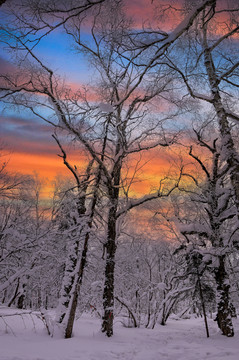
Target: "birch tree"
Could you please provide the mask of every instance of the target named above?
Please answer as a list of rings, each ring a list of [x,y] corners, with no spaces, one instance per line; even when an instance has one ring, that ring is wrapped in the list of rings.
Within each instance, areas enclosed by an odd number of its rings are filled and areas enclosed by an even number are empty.
[[[72,166],[68,160],[66,153],[57,137],[53,135],[61,151],[63,161],[66,166],[73,176],[76,184],[71,189],[67,189],[65,194],[66,198],[63,202],[61,212],[63,223],[61,226],[63,233],[67,240],[68,255],[65,264],[65,268],[57,313],[57,318],[56,322],[62,329],[65,338],[71,338],[73,327],[80,289],[86,264],[89,242],[92,231],[94,215],[98,199],[99,184],[101,179],[101,174],[99,169],[96,170],[96,174],[92,175],[92,169],[94,161],[89,162],[84,175],[80,174],[76,166]]]
[[[205,177],[204,181],[200,182],[191,174],[190,179],[194,182],[195,190],[180,189],[189,194],[190,201],[198,206],[198,211],[194,218],[184,217],[178,217],[178,226],[181,232],[185,237],[187,243],[192,244],[197,255],[203,257],[200,266],[208,268],[213,273],[217,288],[217,323],[223,334],[229,337],[234,335],[231,317],[230,302],[230,288],[228,263],[228,259],[235,250],[233,244],[238,235],[238,231],[237,210],[235,202],[236,195],[234,189],[230,184],[230,175],[232,170],[230,165],[224,161],[221,149],[224,145],[216,138],[211,144],[203,140],[203,132],[196,132],[198,144],[208,152],[210,156],[210,162],[206,162],[201,156],[197,155],[193,147],[190,148],[189,155],[197,164],[201,169]],[[203,269],[199,270],[199,274]]]
[[[216,120],[223,145],[221,149],[223,158],[227,161],[231,168],[230,178],[236,193],[236,197],[237,209],[239,195],[238,178],[239,166],[237,142],[234,136],[234,132],[233,127],[238,124],[239,119],[238,112],[238,68],[239,64],[237,54],[237,43],[236,39],[239,31],[239,9],[237,4],[233,1],[224,2],[218,0],[209,6],[209,4],[201,11],[199,16],[195,20],[187,34],[181,38],[176,47],[177,54],[180,54],[182,61],[178,61],[178,57],[169,56],[168,66],[174,69],[178,77],[185,85],[184,93],[189,95],[194,101],[194,105],[198,106],[198,111],[202,113],[208,109],[213,112]]]

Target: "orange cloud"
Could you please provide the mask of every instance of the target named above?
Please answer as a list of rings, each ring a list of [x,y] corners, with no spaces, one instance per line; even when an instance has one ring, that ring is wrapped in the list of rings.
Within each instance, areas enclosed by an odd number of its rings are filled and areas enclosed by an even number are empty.
[[[151,192],[158,188],[160,180],[168,171],[171,165],[166,153],[163,148],[159,155],[155,149],[144,153],[140,162],[135,158],[129,159],[129,167],[123,169],[122,177],[124,180],[124,184],[128,185],[133,177],[132,185],[130,188],[130,196],[140,196]],[[31,175],[35,172],[42,178],[46,180],[46,185],[44,190],[45,194],[49,196],[49,192],[53,189],[51,184],[57,174],[63,177],[71,177],[72,175],[63,163],[62,158],[56,155],[62,153],[56,148],[54,153],[25,152],[21,151],[13,153],[9,156],[8,170],[12,172],[18,172]],[[87,158],[82,151],[79,151],[71,149],[67,151],[69,161],[73,166],[76,165],[79,169],[85,167],[88,162]],[[137,170],[134,175],[136,165]]]
[[[48,155],[29,154],[23,153],[15,153],[10,157],[9,166],[12,172],[20,172],[26,174],[31,174],[35,172],[39,173],[41,177],[47,178],[52,181],[57,173],[64,173],[65,171],[64,167],[62,163],[61,159],[56,156],[50,154]]]
[[[33,173],[37,173],[41,179],[43,179],[45,184],[43,188],[43,197],[49,197],[49,196],[53,189],[53,181],[57,175],[64,177],[71,177],[72,175],[63,163],[62,159],[57,154],[38,154],[21,152],[17,152],[9,156],[8,169],[11,173],[20,173],[29,175],[33,175]],[[87,161],[83,154],[79,154],[69,153],[69,162],[80,167],[87,165]]]

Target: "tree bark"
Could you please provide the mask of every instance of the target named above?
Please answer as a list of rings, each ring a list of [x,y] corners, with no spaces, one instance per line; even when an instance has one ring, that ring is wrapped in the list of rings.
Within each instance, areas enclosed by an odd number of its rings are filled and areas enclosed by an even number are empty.
[[[211,101],[217,115],[219,127],[221,135],[222,141],[222,151],[224,154],[225,160],[231,168],[231,172],[230,176],[232,185],[234,189],[236,197],[236,204],[238,211],[238,219],[239,217],[239,158],[238,153],[235,146],[231,132],[231,128],[228,120],[228,116],[225,109],[221,98],[218,78],[216,70],[210,49],[207,42],[207,25],[204,23],[203,34],[204,60],[205,67],[207,72],[209,82],[211,90],[212,99]]]
[[[17,284],[15,289],[14,294],[8,304],[8,307],[12,307],[11,306],[19,294],[18,290],[19,290],[20,281],[19,277],[17,280]]]
[[[219,266],[215,273],[215,277],[217,285],[217,296],[218,300],[217,307],[217,314],[216,318],[218,325],[222,332],[222,334],[228,337],[233,337],[234,333],[231,314],[229,293],[230,287],[229,281],[225,267],[225,262],[224,256],[220,256],[219,261]]]
[[[110,204],[109,208],[107,226],[107,240],[105,245],[106,253],[105,281],[104,285],[103,298],[103,302],[104,314],[102,318],[102,332],[105,333],[110,338],[113,334],[114,305],[114,283],[115,261],[115,255],[117,246],[116,243],[117,233],[116,229],[117,223],[117,214],[119,194],[119,190],[121,170],[122,165],[120,158],[116,162],[113,168],[112,173],[113,186],[108,188],[109,194],[109,200]],[[120,147],[119,141],[116,147],[116,155],[118,154]]]
[[[207,337],[208,339],[209,337],[209,331],[207,319],[205,305],[205,303],[202,289],[200,276],[197,268],[197,276],[198,280],[199,292],[201,302],[203,313],[205,326]]]
[[[84,244],[80,261],[79,271],[78,272],[74,290],[73,295],[73,299],[72,301],[68,319],[66,326],[65,333],[65,338],[71,338],[72,336],[73,327],[74,323],[75,315],[78,302],[78,297],[80,289],[80,285],[81,285],[86,262],[88,247],[89,235],[89,234],[88,230],[85,236]]]
[[[105,279],[103,296],[103,300],[104,314],[102,320],[103,320],[102,325],[102,332],[106,333],[107,336],[110,337],[113,335],[113,330],[114,308],[114,276],[115,264],[116,242],[116,208],[115,204],[112,205],[109,211],[108,221],[108,225],[107,242],[105,246],[106,250],[106,256]]]

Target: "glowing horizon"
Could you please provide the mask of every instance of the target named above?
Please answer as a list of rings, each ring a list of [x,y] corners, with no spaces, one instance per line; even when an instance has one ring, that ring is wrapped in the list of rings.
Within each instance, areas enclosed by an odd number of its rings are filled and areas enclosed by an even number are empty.
[[[58,173],[63,176],[71,176],[57,155],[60,151],[51,136],[53,128],[28,113],[21,112],[17,112],[13,109],[7,109],[0,117],[0,139],[3,143],[3,146],[11,153],[8,167],[11,172],[21,172],[25,174],[38,173],[40,177],[48,178],[50,183]],[[89,70],[89,66],[81,54],[77,54],[70,50],[70,45],[67,41],[66,36],[61,33],[54,33],[45,39],[39,46],[37,50],[40,55],[46,55],[46,63],[51,65],[58,70],[66,79],[67,85],[74,91],[83,87],[85,81],[90,82],[91,74]],[[159,181],[162,176],[167,173],[170,167],[170,161],[161,148],[159,157],[154,150],[144,155],[142,160],[146,163],[141,172],[137,177],[132,187],[132,192],[136,194],[148,193],[158,186]],[[151,0],[126,0],[127,6],[127,14],[133,17],[137,24],[141,26],[146,19],[156,21],[157,15]],[[181,19],[181,12],[175,12],[168,15],[166,24],[161,18],[162,25],[168,29],[178,25]],[[3,54],[0,58],[0,66],[3,71],[15,71],[16,67],[11,62],[7,55]],[[85,164],[85,160],[84,156],[75,154],[69,149],[72,162]],[[89,101],[97,101],[95,91],[89,91]],[[175,7],[183,2],[178,0],[174,2]],[[76,56],[80,56],[78,61],[76,61]]]

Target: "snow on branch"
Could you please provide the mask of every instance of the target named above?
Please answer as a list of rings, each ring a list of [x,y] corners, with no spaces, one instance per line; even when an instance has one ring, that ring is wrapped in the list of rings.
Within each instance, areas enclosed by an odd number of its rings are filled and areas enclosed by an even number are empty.
[[[174,42],[184,33],[191,27],[193,23],[196,18],[207,6],[212,6],[210,7],[214,8],[216,4],[216,0],[206,0],[201,3],[197,6],[195,6],[189,14],[185,18],[169,35],[164,41],[160,48],[157,51],[157,56],[155,56],[154,61],[158,58],[159,52],[160,51],[166,48],[168,48],[168,46]]]
[[[209,229],[206,229],[206,224],[196,223],[197,222],[190,224],[179,224],[179,231],[184,235],[196,235],[203,236],[210,239],[211,233]]]
[[[0,292],[4,291],[7,288],[18,278],[19,278],[24,274],[26,274],[27,270],[27,269],[23,267],[24,268],[19,269],[3,283],[0,286]]]
[[[232,119],[238,121],[239,121],[239,115],[235,114],[235,113],[230,111],[226,111],[226,115]]]

